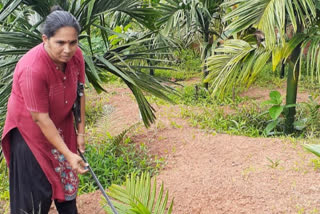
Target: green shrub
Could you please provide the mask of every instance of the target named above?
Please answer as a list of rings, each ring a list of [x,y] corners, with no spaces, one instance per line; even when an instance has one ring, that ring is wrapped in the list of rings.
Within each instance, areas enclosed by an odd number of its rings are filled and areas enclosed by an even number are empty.
[[[87,145],[85,156],[91,167],[97,176],[102,185],[106,188],[112,184],[122,184],[125,180],[127,174],[135,173],[139,174],[142,172],[150,172],[151,174],[157,171],[160,167],[159,160],[151,160],[151,157],[147,153],[146,147],[142,144],[138,146],[129,139],[131,138],[125,137],[126,131],[125,131],[116,137],[111,137],[105,141]],[[80,180],[80,193],[91,192],[98,188],[89,172],[79,176]]]

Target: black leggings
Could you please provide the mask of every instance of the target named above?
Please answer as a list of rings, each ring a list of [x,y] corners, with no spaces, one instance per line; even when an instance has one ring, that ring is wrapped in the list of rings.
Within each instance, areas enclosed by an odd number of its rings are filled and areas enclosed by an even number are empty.
[[[52,201],[51,199],[52,193],[51,185],[31,151],[24,140],[17,127],[10,132],[10,160],[9,169],[10,177],[9,175],[10,191],[10,204],[11,214],[48,214]],[[59,202],[55,200],[55,204],[59,213],[60,214],[77,214],[76,200],[75,199],[71,201]]]

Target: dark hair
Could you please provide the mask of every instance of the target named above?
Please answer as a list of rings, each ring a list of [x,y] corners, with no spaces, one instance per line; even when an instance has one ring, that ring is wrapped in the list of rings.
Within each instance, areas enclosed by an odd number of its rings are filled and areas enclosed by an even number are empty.
[[[81,29],[79,23],[73,15],[68,12],[63,10],[60,6],[53,6],[51,9],[51,13],[47,16],[43,27],[43,34],[45,34],[48,38],[53,37],[57,30],[58,30],[63,27],[67,27],[67,26],[75,28],[79,36],[79,34]]]

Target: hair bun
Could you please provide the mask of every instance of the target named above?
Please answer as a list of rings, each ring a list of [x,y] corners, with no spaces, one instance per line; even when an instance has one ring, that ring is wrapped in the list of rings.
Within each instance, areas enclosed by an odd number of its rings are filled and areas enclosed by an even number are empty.
[[[64,11],[64,9],[58,5],[55,5],[51,7],[51,13],[58,10],[63,11]]]

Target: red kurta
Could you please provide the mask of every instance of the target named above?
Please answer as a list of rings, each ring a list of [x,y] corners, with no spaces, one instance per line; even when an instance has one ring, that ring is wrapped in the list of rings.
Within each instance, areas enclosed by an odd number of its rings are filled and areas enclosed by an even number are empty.
[[[8,110],[2,138],[2,144],[3,150],[7,163],[10,164],[10,140],[8,134],[12,128],[17,127],[29,147],[37,160],[52,186],[52,198],[60,200],[72,200],[76,197],[78,186],[78,178],[69,165],[62,154],[59,153],[44,136],[39,127],[32,119],[30,112],[37,112],[48,113],[64,141],[70,150],[76,154],[77,148],[76,136],[73,121],[72,107],[76,97],[77,81],[84,83],[85,79],[84,68],[84,62],[81,50],[78,48],[75,54],[67,64],[64,73],[58,69],[43,47],[43,42],[32,49],[22,57],[18,63],[14,72],[12,91],[8,103]]]

